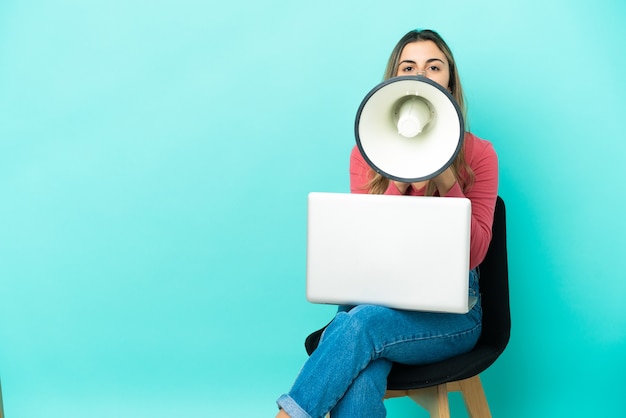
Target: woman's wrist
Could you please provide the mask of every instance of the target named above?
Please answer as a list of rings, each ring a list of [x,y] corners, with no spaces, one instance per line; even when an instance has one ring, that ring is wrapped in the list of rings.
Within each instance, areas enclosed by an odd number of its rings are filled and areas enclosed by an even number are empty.
[[[432,180],[436,187],[438,191],[440,196],[445,196],[452,188],[457,181],[457,180],[452,170],[449,168],[442,173],[436,177],[432,179]]]
[[[406,192],[406,191],[410,185],[410,183],[405,183],[397,181],[393,181],[393,183],[396,188],[400,193],[401,194],[405,194]]]

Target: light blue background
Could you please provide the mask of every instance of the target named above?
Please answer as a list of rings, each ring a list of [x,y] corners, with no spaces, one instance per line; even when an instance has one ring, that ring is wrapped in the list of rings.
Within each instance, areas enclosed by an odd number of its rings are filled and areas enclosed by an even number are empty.
[[[470,129],[493,142],[501,161],[500,193],[507,201],[513,329],[509,349],[482,377],[494,417],[540,417],[618,416],[625,413],[626,319],[624,156],[626,149],[624,130],[626,7],[622,1],[480,0],[403,3],[346,0],[245,2],[174,0],[2,0],[0,9],[0,370],[7,417],[203,417],[214,416],[267,417],[275,414],[275,398],[288,389],[305,358],[304,336],[328,321],[334,308],[308,304],[304,296],[306,194],[311,191],[348,191],[347,167],[356,109],[364,95],[380,80],[390,50],[403,33],[418,26],[437,29],[449,42],[457,58],[470,109]],[[390,418],[420,411],[406,400],[388,401]],[[463,414],[459,398],[453,396],[453,413]]]

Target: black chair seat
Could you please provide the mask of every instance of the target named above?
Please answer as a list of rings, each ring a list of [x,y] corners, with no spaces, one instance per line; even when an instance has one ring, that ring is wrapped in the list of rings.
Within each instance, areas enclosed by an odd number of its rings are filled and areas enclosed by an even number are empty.
[[[476,346],[472,351],[444,361],[417,366],[413,366],[394,363],[388,378],[387,390],[401,390],[418,389],[433,386],[452,381],[466,379],[476,375],[487,369],[499,356],[501,352],[493,347],[483,346]]]

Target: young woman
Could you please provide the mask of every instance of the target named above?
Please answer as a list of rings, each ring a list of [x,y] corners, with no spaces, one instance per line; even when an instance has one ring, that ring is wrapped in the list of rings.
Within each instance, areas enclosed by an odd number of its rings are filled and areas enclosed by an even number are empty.
[[[289,393],[280,397],[277,402],[280,410],[276,418],[322,418],[330,411],[331,418],[358,417],[384,417],[386,413],[383,402],[387,377],[393,362],[408,364],[422,364],[440,361],[471,350],[480,336],[482,312],[479,300],[466,315],[397,310],[373,305],[361,305],[354,307],[342,307],[324,332],[317,349],[306,362]],[[490,143],[466,132],[462,151],[450,167],[433,179],[418,183],[403,183],[389,180],[374,172],[368,165],[355,145],[350,158],[350,179],[352,192],[415,196],[432,195],[444,197],[465,197],[471,199],[472,207],[469,288],[469,295],[479,295],[477,267],[485,256],[490,240],[498,183],[498,166],[496,153]],[[385,79],[405,75],[424,75],[449,90],[465,114],[463,92],[453,56],[448,46],[436,32],[429,30],[416,30],[408,33],[400,40],[392,52],[385,73]],[[406,263],[412,260],[394,260]]]

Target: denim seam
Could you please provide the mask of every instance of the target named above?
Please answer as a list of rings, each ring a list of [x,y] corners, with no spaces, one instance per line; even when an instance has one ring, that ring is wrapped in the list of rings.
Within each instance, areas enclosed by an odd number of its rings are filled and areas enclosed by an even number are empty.
[[[285,394],[280,397],[277,402],[278,406],[286,412],[291,416],[295,417],[308,418],[312,418],[310,414],[306,411],[289,395]]]
[[[452,334],[444,334],[424,336],[418,336],[408,337],[403,339],[392,341],[385,343],[380,347],[375,347],[374,352],[377,358],[381,354],[387,349],[396,345],[411,342],[415,342],[425,340],[431,340],[447,338],[457,338],[474,332],[483,326],[480,322],[469,329],[459,332]]]

